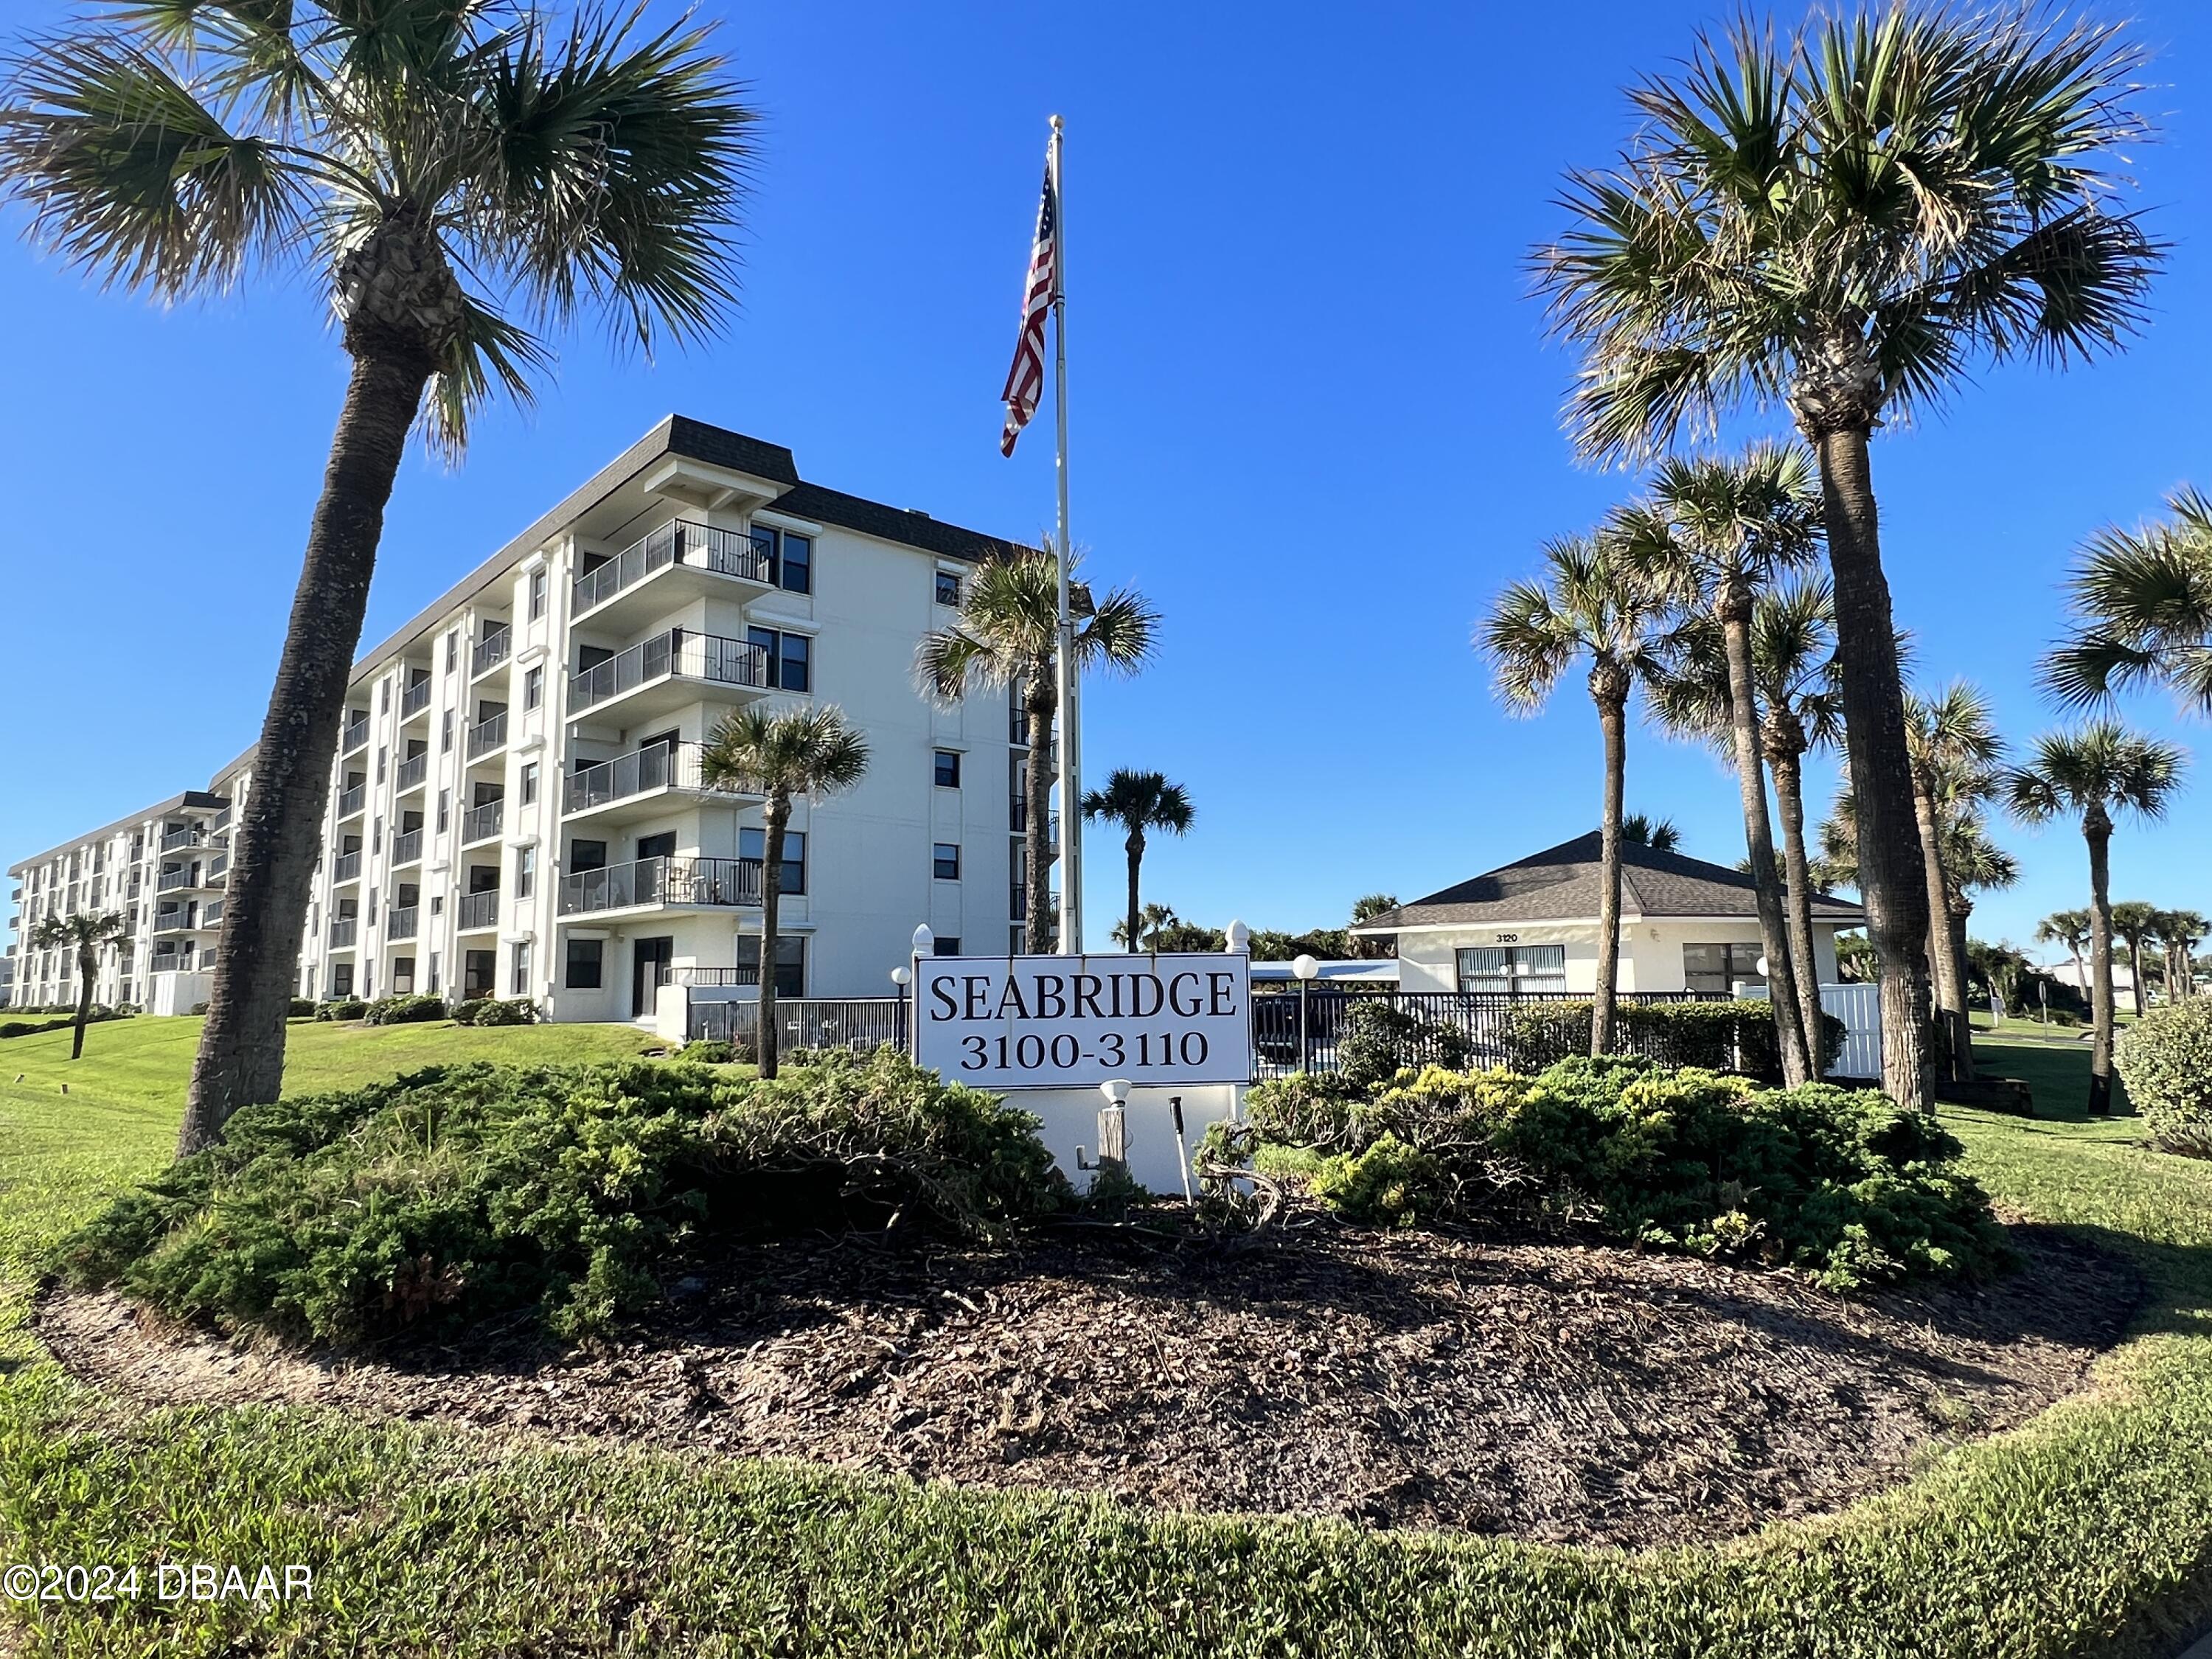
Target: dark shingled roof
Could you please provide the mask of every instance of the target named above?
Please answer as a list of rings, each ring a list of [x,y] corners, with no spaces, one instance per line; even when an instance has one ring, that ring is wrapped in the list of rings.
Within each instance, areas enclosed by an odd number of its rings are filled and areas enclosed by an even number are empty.
[[[1419,926],[1502,923],[1592,918],[1600,915],[1600,835],[1594,831],[1369,919],[1352,931],[1367,935]],[[1748,874],[1678,854],[1658,851],[1640,843],[1622,843],[1622,913],[1645,918],[1755,916],[1755,889]],[[1811,903],[1814,919],[1850,926],[1865,921],[1859,905],[1816,892]]]
[[[969,562],[978,562],[1024,551],[1020,544],[941,522],[923,513],[890,507],[818,485],[801,483],[770,503],[770,511],[840,526],[857,532]]]

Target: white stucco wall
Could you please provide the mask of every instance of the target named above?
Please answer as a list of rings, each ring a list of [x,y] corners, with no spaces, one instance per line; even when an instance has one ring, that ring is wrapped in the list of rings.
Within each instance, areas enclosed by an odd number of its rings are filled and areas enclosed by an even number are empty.
[[[1401,988],[1410,991],[1456,991],[1456,952],[1462,948],[1504,945],[1564,945],[1566,990],[1589,995],[1595,988],[1598,932],[1591,921],[1533,921],[1509,927],[1420,928],[1404,930],[1398,934]],[[1683,947],[1693,944],[1759,944],[1760,933],[1755,919],[1699,920],[1630,918],[1622,922],[1619,988],[1624,991],[1677,992],[1685,988]],[[1833,982],[1837,975],[1833,923],[1816,922],[1814,930],[1815,961],[1822,983]]]

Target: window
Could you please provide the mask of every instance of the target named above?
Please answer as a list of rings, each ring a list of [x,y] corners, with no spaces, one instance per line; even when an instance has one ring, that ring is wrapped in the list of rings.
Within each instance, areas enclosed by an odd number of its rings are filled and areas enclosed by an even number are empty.
[[[533,892],[536,855],[534,848],[526,848],[517,850],[515,893],[519,899],[531,897]]]
[[[351,997],[354,981],[354,969],[351,963],[333,964],[331,975],[331,994],[333,998],[341,999]]]
[[[531,943],[526,940],[514,942],[511,947],[510,995],[526,996],[530,991]]]
[[[957,788],[960,787],[961,757],[958,751],[939,750],[934,753],[934,783],[938,787]]]
[[[569,988],[602,988],[603,983],[605,941],[596,939],[569,938],[567,942],[564,983]]]
[[[604,840],[587,840],[577,839],[571,842],[571,854],[567,867],[572,873],[603,869],[606,866],[607,844]]]
[[[430,914],[434,916],[442,915],[443,895],[433,895],[429,903]]]
[[[380,815],[373,818],[373,832],[368,846],[373,856],[381,851],[383,841],[383,823]]]
[[[460,630],[458,627],[449,631],[446,640],[445,666],[448,672],[453,672],[457,665]]]
[[[950,881],[960,879],[960,848],[957,844],[937,843],[933,847],[933,872],[934,879]]]
[[[776,943],[775,982],[777,996],[798,999],[805,996],[805,940],[803,936],[780,936]],[[751,954],[757,967],[761,944],[757,935],[738,940],[738,955]]]
[[[939,957],[958,957],[961,953],[961,939],[957,936],[940,936],[936,937],[933,941],[933,954]]]
[[[961,601],[961,580],[958,573],[940,569],[935,573],[935,601],[938,605],[957,608]]]
[[[533,621],[544,615],[549,587],[548,573],[542,568],[532,572],[529,578],[527,608],[528,617]]]
[[[453,747],[454,733],[454,711],[449,708],[441,713],[441,753],[450,752]]]
[[[1729,993],[1739,981],[1763,989],[1766,981],[1757,968],[1764,951],[1757,943],[1686,944],[1683,946],[1685,988],[1698,992]]]
[[[426,994],[435,994],[441,991],[441,954],[434,951],[428,955],[426,988]],[[433,905],[434,909],[438,902],[434,899]]]
[[[542,705],[544,682],[544,671],[542,665],[530,667],[526,672],[524,686],[524,704],[526,711],[536,709]]]
[[[520,779],[520,799],[522,805],[528,805],[535,803],[538,798],[540,769],[538,762],[526,763],[521,769]]]
[[[805,833],[788,830],[784,837],[784,855],[780,882],[780,892],[787,895],[805,893]],[[740,828],[738,839],[740,857],[758,862],[765,860],[764,830],[757,828]]]
[[[373,885],[369,890],[368,898],[367,921],[369,927],[374,928],[376,925],[378,911],[379,890]]]
[[[435,832],[441,834],[447,830],[450,813],[451,792],[449,788],[441,788],[438,793],[434,822]]]
[[[811,638],[804,635],[753,627],[748,630],[748,642],[761,648],[767,657],[767,677],[771,685],[787,691],[807,692],[811,690]]]
[[[380,684],[379,700],[379,713],[387,713],[390,706],[391,679],[387,678]]]
[[[1464,993],[1500,994],[1515,996],[1565,991],[1564,945],[1462,948],[1456,952],[1459,989]]]
[[[788,591],[802,593],[811,592],[811,541],[810,537],[784,532],[780,537],[781,550],[778,574],[779,586]]]
[[[495,953],[489,950],[471,950],[465,952],[465,971],[463,994],[467,998],[489,996],[495,994]]]

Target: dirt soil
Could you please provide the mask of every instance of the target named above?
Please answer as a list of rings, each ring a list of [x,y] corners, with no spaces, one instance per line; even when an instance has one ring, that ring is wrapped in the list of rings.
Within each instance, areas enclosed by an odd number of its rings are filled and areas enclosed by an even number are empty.
[[[52,1293],[40,1306],[40,1334],[69,1368],[139,1403],[286,1401],[737,1455],[768,1455],[978,1485],[1100,1491],[1150,1507],[1340,1516],[1371,1526],[1460,1528],[1534,1540],[1643,1544],[1734,1535],[1778,1517],[1829,1509],[1900,1479],[1928,1449],[2016,1424],[2079,1385],[2096,1352],[2117,1339],[2142,1290],[2124,1262],[2051,1233],[2015,1226],[2021,1271],[1987,1285],[1847,1300],[1784,1274],[1542,1238],[1369,1233],[1309,1217],[1307,1225],[1245,1249],[1163,1242],[1123,1232],[1068,1231],[997,1254],[819,1238],[745,1251],[710,1279],[679,1280],[668,1309],[619,1345],[566,1353],[513,1332],[371,1360],[303,1355],[175,1328],[112,1294]]]

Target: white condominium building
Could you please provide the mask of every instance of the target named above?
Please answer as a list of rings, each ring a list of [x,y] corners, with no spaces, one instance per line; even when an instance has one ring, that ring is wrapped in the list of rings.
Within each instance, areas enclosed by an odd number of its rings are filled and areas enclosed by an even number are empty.
[[[1024,749],[1003,690],[940,709],[917,690],[913,664],[921,636],[955,620],[969,571],[1016,544],[801,481],[788,449],[678,416],[670,418],[356,663],[299,969],[302,996],[527,996],[550,1019],[611,1020],[650,1015],[662,982],[757,983],[763,835],[758,796],[703,786],[701,744],[722,714],[749,703],[836,702],[867,733],[872,761],[857,788],[795,810],[783,870],[777,985],[788,995],[884,995],[923,921],[948,951],[1018,941]],[[221,817],[251,788],[251,750],[194,793],[104,832],[113,859],[118,834],[197,819],[205,842],[197,862],[147,850],[148,898],[180,867],[174,953],[150,902],[131,995],[102,996],[179,1012],[204,1000],[210,904],[220,906]],[[64,867],[97,837],[15,866],[31,907]],[[148,969],[191,976],[164,988],[138,982]]]

